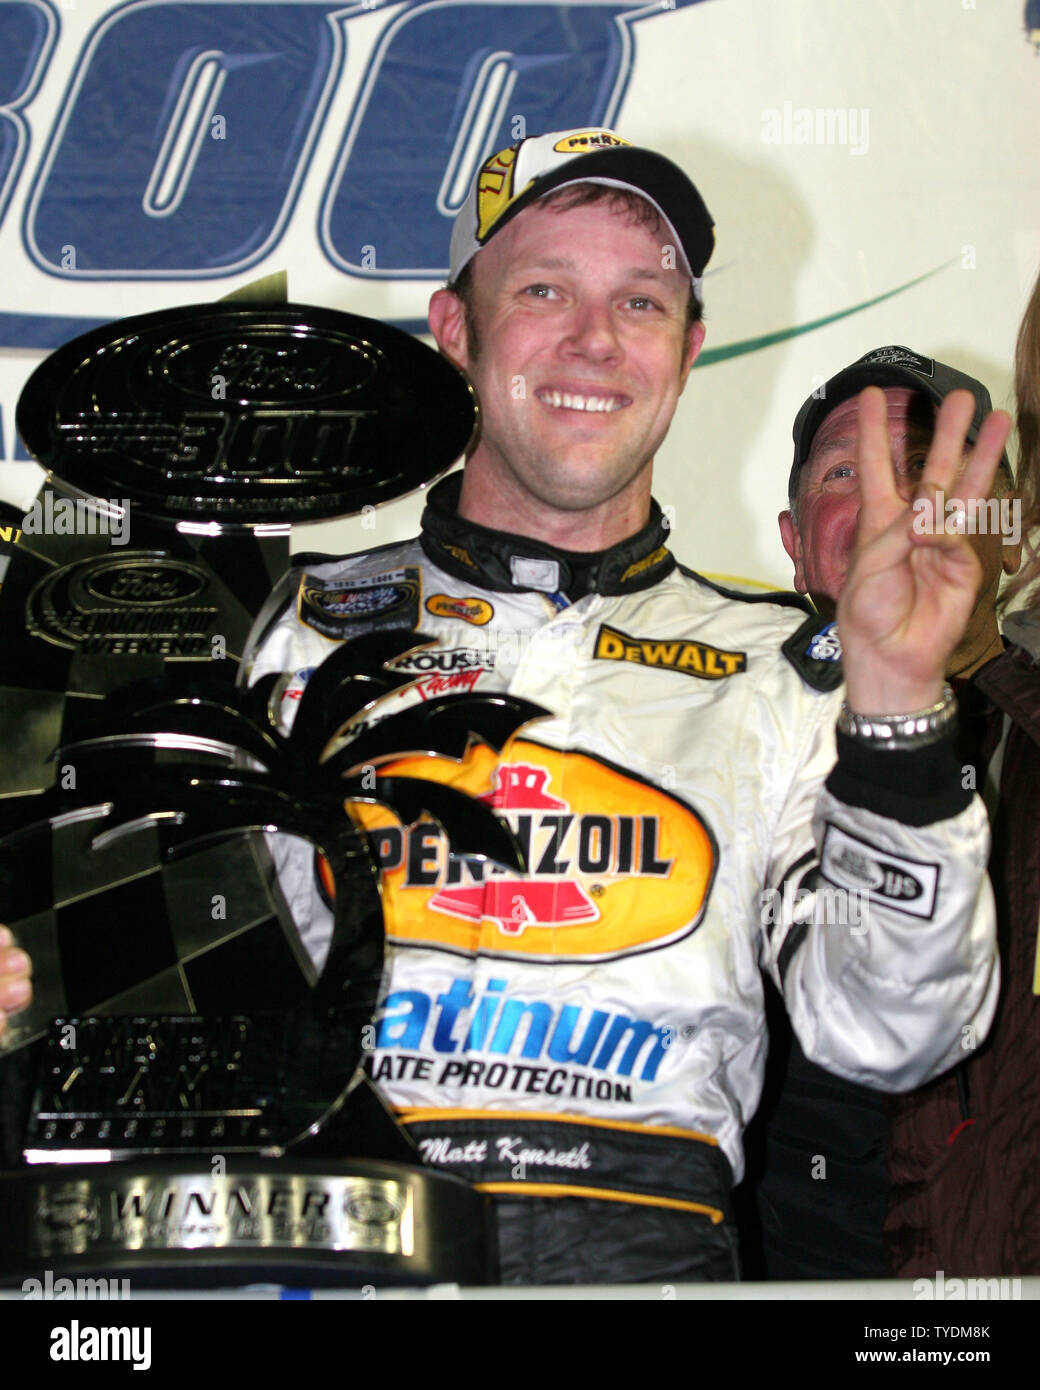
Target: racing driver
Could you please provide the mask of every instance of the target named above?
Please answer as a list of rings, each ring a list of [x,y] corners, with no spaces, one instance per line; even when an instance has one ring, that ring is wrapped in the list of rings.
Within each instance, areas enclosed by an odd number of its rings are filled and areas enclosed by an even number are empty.
[[[700,282],[713,245],[713,223],[696,188],[673,162],[603,129],[532,136],[486,160],[453,227],[450,283],[431,297],[430,325],[440,349],[467,373],[480,399],[480,433],[463,469],[432,489],[418,539],[293,570],[255,626],[246,676],[286,672],[285,723],[309,674],[342,641],[371,630],[415,631],[417,644],[399,663],[414,679],[364,714],[366,721],[451,690],[510,691],[552,712],[524,726],[497,754],[481,742],[432,773],[486,800],[509,820],[528,855],[526,877],[449,855],[432,822],[403,827],[374,806],[358,810],[382,867],[388,955],[370,1074],[426,1161],[467,1178],[494,1199],[502,1279],[509,1284],[737,1278],[729,1189],[742,1175],[742,1131],[758,1102],[766,1046],[760,962],[778,985],[806,1055],[846,1078],[889,1091],[914,1087],[957,1060],[963,1027],[987,1028],[998,991],[983,805],[962,786],[949,735],[954,706],[942,672],[972,609],[979,566],[962,535],[913,528],[911,505],[893,486],[882,393],[865,391],[859,413],[863,505],[856,552],[840,602],[845,691],[830,647],[797,597],[733,595],[678,565],[651,489],[651,468],[703,340]],[[1008,417],[991,415],[957,481],[973,401],[953,395],[943,407],[919,492],[985,496],[1005,442]],[[295,849],[279,854],[281,880],[310,950],[321,953],[331,921],[313,859]],[[24,956],[7,964],[6,989],[24,985]],[[380,769],[408,773],[409,757]]]

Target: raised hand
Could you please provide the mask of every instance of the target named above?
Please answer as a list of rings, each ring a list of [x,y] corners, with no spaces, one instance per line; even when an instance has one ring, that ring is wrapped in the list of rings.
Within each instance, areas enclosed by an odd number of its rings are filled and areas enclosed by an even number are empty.
[[[976,602],[982,570],[964,535],[964,511],[953,512],[948,504],[987,498],[1012,423],[1005,412],[995,411],[986,418],[965,464],[965,438],[973,416],[975,402],[968,391],[954,391],[943,401],[921,479],[911,500],[902,497],[896,485],[888,436],[884,391],[870,386],[859,397],[858,469],[862,501],[856,545],[838,606],[848,704],[860,714],[908,713],[928,707],[940,700],[946,663],[960,640]]]

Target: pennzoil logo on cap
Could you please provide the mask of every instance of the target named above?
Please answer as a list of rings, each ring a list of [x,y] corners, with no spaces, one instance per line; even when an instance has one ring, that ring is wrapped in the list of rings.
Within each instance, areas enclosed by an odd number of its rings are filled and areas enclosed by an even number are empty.
[[[570,154],[584,153],[594,149],[625,146],[631,146],[630,142],[609,131],[601,129],[593,129],[586,131],[570,133],[556,143],[553,148],[555,152]]]
[[[472,624],[482,626],[489,622],[494,613],[493,605],[485,599],[469,596],[451,596],[444,594],[434,594],[427,599],[425,605],[428,612],[435,616],[457,618]]]
[[[598,632],[594,656],[600,659],[624,661],[681,672],[701,679],[716,680],[733,675],[746,669],[746,653],[719,649],[705,643],[687,639],[655,639],[635,637],[602,623]]]

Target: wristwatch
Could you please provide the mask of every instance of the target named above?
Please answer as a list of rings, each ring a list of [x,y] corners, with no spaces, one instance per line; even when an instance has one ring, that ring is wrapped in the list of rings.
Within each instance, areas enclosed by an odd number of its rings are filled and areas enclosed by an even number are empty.
[[[944,682],[942,699],[924,710],[902,714],[861,714],[852,711],[846,700],[842,705],[837,721],[838,731],[867,743],[874,747],[895,750],[907,750],[925,746],[939,741],[951,733],[956,723],[957,713],[956,698],[949,684]]]

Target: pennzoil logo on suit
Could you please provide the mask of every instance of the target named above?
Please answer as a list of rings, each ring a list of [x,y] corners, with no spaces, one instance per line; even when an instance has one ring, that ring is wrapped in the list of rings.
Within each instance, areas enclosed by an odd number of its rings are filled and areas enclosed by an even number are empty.
[[[426,610],[434,616],[457,618],[477,626],[485,626],[494,615],[493,605],[485,599],[475,596],[455,596],[440,593],[429,596],[425,604]]]
[[[396,941],[446,950],[549,961],[606,959],[669,945],[698,927],[710,894],[718,857],[713,833],[690,806],[673,795],[599,758],[516,739],[498,756],[485,745],[474,745],[462,762],[407,756],[382,767],[385,774],[422,776],[448,783],[482,799],[507,819],[525,851],[530,873],[521,877],[476,859],[448,856],[444,837],[431,821],[402,828],[384,808],[354,804],[350,811],[370,834],[381,867],[387,936]]]

